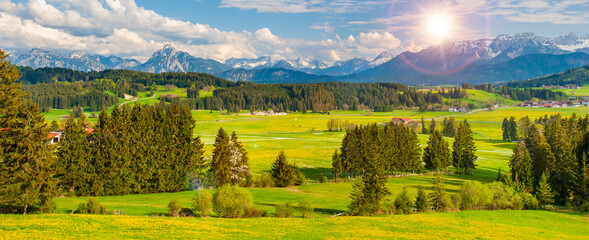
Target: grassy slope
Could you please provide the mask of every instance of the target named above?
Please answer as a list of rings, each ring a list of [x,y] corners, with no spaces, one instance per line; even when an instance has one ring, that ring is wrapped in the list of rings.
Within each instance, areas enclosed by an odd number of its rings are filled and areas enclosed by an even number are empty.
[[[194,218],[189,219],[173,218],[122,216],[58,215],[35,215],[31,216],[1,215],[0,236],[5,239],[164,239],[307,239],[458,239],[585,239],[589,236],[588,217],[542,211],[466,211],[456,213],[436,213],[381,217],[347,217],[343,218],[287,219],[268,218],[252,219],[224,219],[208,218],[204,219]]]

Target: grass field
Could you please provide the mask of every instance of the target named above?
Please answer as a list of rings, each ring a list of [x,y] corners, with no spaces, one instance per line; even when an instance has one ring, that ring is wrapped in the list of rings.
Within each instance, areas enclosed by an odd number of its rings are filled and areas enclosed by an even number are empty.
[[[568,117],[573,114],[582,115],[589,113],[589,107],[551,109],[547,108],[533,108],[501,107],[493,111],[482,110],[466,114],[443,112],[422,112],[405,110],[367,115],[360,111],[333,111],[329,114],[307,113],[291,113],[285,116],[254,116],[243,112],[239,114],[222,114],[217,111],[192,111],[197,122],[194,134],[200,136],[205,145],[205,155],[210,157],[215,136],[220,126],[229,132],[236,131],[248,152],[250,167],[255,176],[268,170],[280,150],[284,150],[289,161],[296,163],[308,179],[307,183],[298,187],[282,188],[251,188],[255,206],[274,215],[276,205],[288,202],[295,204],[302,200],[309,201],[315,209],[313,219],[283,219],[269,218],[247,219],[185,219],[154,217],[166,214],[170,200],[178,200],[186,207],[190,207],[195,191],[168,193],[97,197],[98,201],[108,209],[122,211],[128,216],[106,216],[72,215],[68,214],[81,203],[88,200],[84,197],[62,197],[55,199],[58,214],[26,216],[0,215],[0,239],[52,238],[126,238],[149,239],[172,238],[226,239],[310,238],[329,239],[420,238],[425,239],[454,238],[561,239],[587,239],[589,235],[589,216],[541,211],[468,211],[452,213],[432,213],[401,216],[361,218],[357,217],[328,218],[335,214],[347,211],[353,182],[325,183],[315,183],[321,173],[331,178],[331,155],[341,144],[344,132],[326,132],[329,119],[338,119],[355,124],[386,123],[393,117],[408,117],[414,120],[426,119],[428,125],[433,117],[440,125],[444,117],[454,116],[458,122],[467,119],[472,127],[477,148],[478,166],[473,175],[445,175],[445,184],[450,194],[454,194],[465,181],[492,182],[496,179],[498,168],[508,172],[508,162],[514,143],[502,141],[501,125],[503,118],[513,116],[517,119],[528,115],[531,119],[558,113]],[[390,178],[386,184],[392,193],[386,199],[393,199],[404,186],[408,186],[409,194],[415,198],[418,186],[426,186],[426,192],[430,192],[433,179],[431,175],[414,175],[414,176]],[[159,95],[171,93],[179,95],[185,94],[181,88],[174,91],[157,91],[154,98],[141,93],[136,103],[157,103]],[[466,101],[493,102],[498,96],[480,91],[473,91]],[[66,110],[54,110],[46,116],[47,121],[58,120],[70,112]],[[429,135],[419,134],[420,143],[425,146]],[[299,210],[295,208],[295,216],[300,216]],[[446,138],[451,144],[454,139]],[[504,104],[511,104],[508,99]]]
[[[567,95],[572,96],[589,96],[589,84],[587,84],[578,89],[557,89],[554,91],[561,91],[566,93]]]
[[[289,219],[273,218],[241,219],[193,218],[166,218],[159,217],[75,215],[55,214],[25,216],[17,215],[1,215],[0,235],[2,239],[585,239],[589,236],[588,217],[584,216],[542,211],[465,211],[454,213],[435,213],[380,217],[316,218],[310,219],[293,218]]]

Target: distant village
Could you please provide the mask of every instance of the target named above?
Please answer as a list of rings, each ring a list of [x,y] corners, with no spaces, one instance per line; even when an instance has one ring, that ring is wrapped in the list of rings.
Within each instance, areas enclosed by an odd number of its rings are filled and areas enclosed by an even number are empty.
[[[589,96],[584,96],[586,97],[581,97],[578,99],[575,97],[570,97],[569,100],[559,101],[547,100],[549,101],[525,101],[522,103],[518,103],[518,105],[516,106],[523,107],[536,107],[555,108],[572,107],[589,106]]]

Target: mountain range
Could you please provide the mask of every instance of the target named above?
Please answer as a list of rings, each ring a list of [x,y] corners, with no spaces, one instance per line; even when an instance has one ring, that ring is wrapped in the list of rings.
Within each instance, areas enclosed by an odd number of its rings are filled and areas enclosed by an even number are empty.
[[[542,37],[532,33],[521,33],[513,35],[500,35],[493,39],[482,39],[467,41],[448,41],[424,49],[418,52],[404,52],[396,56],[389,52],[384,52],[372,60],[357,58],[330,63],[315,59],[275,60],[266,56],[251,59],[245,58],[233,58],[222,62],[196,57],[168,45],[157,51],[144,63],[131,59],[124,59],[114,56],[107,57],[75,51],[70,54],[62,54],[36,49],[26,52],[8,49],[11,55],[9,60],[18,65],[36,68],[45,67],[60,67],[83,71],[99,71],[107,69],[128,69],[147,72],[204,72],[228,79],[266,83],[296,83],[330,81],[377,82],[399,82],[407,84],[437,84],[470,82],[474,83],[506,81],[533,78],[589,64],[589,35],[579,36],[573,33],[553,38]]]

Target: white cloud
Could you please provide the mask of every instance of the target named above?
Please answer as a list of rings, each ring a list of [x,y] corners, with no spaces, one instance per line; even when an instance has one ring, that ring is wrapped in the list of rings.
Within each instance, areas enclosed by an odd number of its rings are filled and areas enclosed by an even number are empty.
[[[252,33],[247,31],[239,32],[223,31],[205,24],[193,23],[169,18],[147,9],[137,6],[134,0],[31,0],[24,4],[16,4],[7,0],[0,0],[0,47],[17,48],[41,48],[51,50],[80,50],[103,55],[115,55],[145,60],[156,50],[169,43],[198,57],[211,58],[221,61],[230,58],[249,58],[261,56],[270,56],[281,59],[292,59],[302,57],[316,58],[335,61],[355,57],[373,57],[379,53],[400,46],[400,41],[388,32],[377,32],[361,33],[346,39],[331,39],[311,41],[301,39],[285,38],[275,35],[266,27]],[[354,4],[351,0],[336,1],[342,9]],[[324,4],[319,0],[305,1],[309,9],[318,4]],[[280,3],[287,3],[290,1],[276,1]]]
[[[389,1],[381,0],[366,1],[348,0],[273,0],[269,1],[265,0],[221,0],[221,7],[230,8],[237,8],[245,10],[255,10],[259,12],[288,13],[306,13],[310,12],[333,13],[340,13],[364,11],[373,7],[389,3]]]

